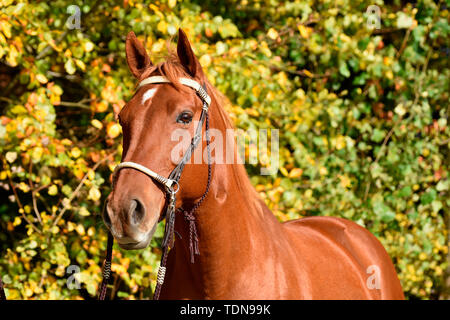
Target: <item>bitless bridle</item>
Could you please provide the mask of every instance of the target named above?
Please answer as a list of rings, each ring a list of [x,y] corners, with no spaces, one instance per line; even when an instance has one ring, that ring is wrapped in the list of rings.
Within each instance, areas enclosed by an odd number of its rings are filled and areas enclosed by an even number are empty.
[[[119,171],[124,168],[131,168],[139,171],[147,175],[160,184],[165,187],[167,205],[165,213],[159,220],[166,219],[164,235],[162,246],[163,251],[160,264],[157,275],[157,282],[153,298],[155,300],[159,299],[161,288],[164,282],[166,270],[166,266],[169,248],[173,247],[174,241],[174,228],[176,211],[183,212],[185,218],[189,223],[190,249],[191,263],[194,263],[194,255],[199,255],[198,240],[194,213],[198,208],[206,197],[209,191],[211,180],[211,153],[210,149],[208,109],[211,103],[211,99],[207,92],[206,86],[201,86],[197,81],[187,78],[178,78],[180,83],[193,89],[201,99],[203,104],[199,122],[189,147],[181,160],[167,178],[140,164],[129,161],[123,162],[117,165],[113,173],[113,189]],[[191,209],[187,211],[181,208],[176,209],[176,193],[180,190],[179,181],[183,170],[202,138],[202,131],[203,123],[205,123],[205,131],[208,156],[208,179],[205,191],[201,198],[197,201]],[[114,239],[110,231],[108,235],[107,252],[103,270],[103,280],[100,287],[99,299],[104,300],[106,295],[106,291],[111,275],[112,248]],[[171,81],[163,76],[152,76],[141,81],[138,86],[138,89],[146,85],[151,84],[171,83]]]

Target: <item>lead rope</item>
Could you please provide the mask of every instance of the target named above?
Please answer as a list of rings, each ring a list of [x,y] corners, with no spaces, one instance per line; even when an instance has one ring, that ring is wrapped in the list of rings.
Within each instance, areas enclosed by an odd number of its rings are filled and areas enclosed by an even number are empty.
[[[99,300],[105,300],[107,289],[111,275],[112,250],[113,246],[113,242],[114,238],[110,232],[108,232],[107,249],[107,251],[103,269],[103,279],[100,287]]]

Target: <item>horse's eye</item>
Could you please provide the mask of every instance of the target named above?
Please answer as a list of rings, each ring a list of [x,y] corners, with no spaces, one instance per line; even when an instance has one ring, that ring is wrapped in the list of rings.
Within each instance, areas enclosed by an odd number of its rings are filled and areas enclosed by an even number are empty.
[[[190,111],[183,111],[183,112],[179,114],[177,118],[177,122],[183,124],[188,124],[192,121],[193,115],[194,114]]]

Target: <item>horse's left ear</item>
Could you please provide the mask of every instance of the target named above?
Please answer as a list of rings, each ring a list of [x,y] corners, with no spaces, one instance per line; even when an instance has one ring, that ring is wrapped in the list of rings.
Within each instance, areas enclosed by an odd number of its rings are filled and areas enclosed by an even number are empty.
[[[126,56],[128,65],[130,70],[135,77],[139,78],[146,68],[152,65],[152,63],[143,45],[137,38],[133,31],[128,33],[126,40]]]
[[[177,46],[177,53],[180,61],[183,66],[190,76],[200,78],[202,78],[203,74],[202,68],[192,49],[187,37],[183,30],[180,27],[179,32],[179,36]]]

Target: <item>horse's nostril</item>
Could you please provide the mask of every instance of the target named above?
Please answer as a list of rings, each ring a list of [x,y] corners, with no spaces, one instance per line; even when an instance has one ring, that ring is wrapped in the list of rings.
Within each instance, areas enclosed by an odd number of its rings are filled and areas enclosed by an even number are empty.
[[[131,224],[135,225],[139,225],[142,221],[145,215],[145,209],[143,205],[139,200],[135,199],[131,201],[129,214],[130,213]]]

